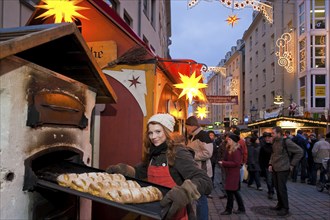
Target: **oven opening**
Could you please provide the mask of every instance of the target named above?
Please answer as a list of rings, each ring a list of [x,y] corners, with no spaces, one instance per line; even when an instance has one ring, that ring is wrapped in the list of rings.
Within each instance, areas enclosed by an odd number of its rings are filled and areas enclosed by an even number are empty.
[[[54,148],[45,150],[36,154],[25,160],[25,173],[23,190],[33,191],[33,197],[36,198],[32,208],[32,219],[37,220],[41,219],[45,220],[72,219],[79,219],[79,197],[74,195],[38,185],[38,180],[45,180],[55,182],[58,175],[61,174],[63,167],[67,163],[83,164],[82,157],[83,153],[77,149],[65,147],[56,147]]]

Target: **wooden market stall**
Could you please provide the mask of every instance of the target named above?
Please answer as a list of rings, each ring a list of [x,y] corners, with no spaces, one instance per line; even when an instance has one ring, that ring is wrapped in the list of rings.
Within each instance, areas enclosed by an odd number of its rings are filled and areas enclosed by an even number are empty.
[[[182,133],[184,129],[184,121],[187,117],[188,111],[188,105],[185,97],[179,98],[180,91],[173,86],[180,82],[179,73],[190,76],[194,71],[199,77],[203,65],[189,59],[175,60],[157,57],[150,49],[119,16],[116,12],[103,1],[91,0],[81,1],[78,5],[87,9],[79,11],[82,17],[75,21],[89,47],[92,54],[95,58],[117,96],[116,104],[104,104],[97,107],[95,113],[94,139],[99,140],[94,142],[93,148],[94,152],[94,166],[105,170],[109,165],[121,162],[133,165],[141,161],[143,141],[147,121],[154,113],[169,113],[176,117],[178,123],[175,129]],[[27,25],[54,23],[54,17],[40,18],[39,16],[47,11],[42,8],[37,8],[29,20]],[[108,208],[97,204],[93,205],[93,218],[100,219],[110,214]],[[126,215],[117,210],[118,217]]]

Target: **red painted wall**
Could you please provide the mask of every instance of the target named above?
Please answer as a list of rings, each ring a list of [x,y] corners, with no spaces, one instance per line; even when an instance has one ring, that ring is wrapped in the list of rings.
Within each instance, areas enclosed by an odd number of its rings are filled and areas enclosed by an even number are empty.
[[[118,104],[107,104],[105,110],[101,113],[100,144],[100,169],[104,169],[111,164],[116,164],[120,162],[135,165],[141,161],[143,140],[143,114],[137,102],[128,90],[119,82],[111,77],[107,76],[107,78],[118,96]]]

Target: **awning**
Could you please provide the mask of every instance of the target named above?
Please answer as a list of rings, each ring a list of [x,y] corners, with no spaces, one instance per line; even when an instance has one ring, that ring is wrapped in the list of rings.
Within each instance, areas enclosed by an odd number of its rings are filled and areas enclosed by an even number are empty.
[[[156,59],[159,66],[161,67],[168,72],[173,79],[175,84],[176,83],[180,83],[181,82],[179,74],[180,72],[182,75],[186,75],[189,76],[195,72],[196,73],[196,77],[201,75],[203,70],[206,71],[207,67],[204,63],[199,63],[191,59],[168,59],[157,57]]]

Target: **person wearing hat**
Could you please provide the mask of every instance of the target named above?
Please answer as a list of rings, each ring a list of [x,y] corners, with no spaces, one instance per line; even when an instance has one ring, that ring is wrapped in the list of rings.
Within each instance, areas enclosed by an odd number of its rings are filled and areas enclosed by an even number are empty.
[[[268,199],[273,199],[274,192],[275,192],[272,178],[272,174],[268,169],[269,161],[271,156],[272,150],[272,134],[269,132],[264,132],[263,135],[263,140],[260,145],[260,149],[259,160],[261,171],[264,175],[265,176],[268,193]]]
[[[188,140],[187,146],[192,148],[195,153],[195,159],[201,169],[205,170],[210,178],[213,176],[212,169],[211,159],[213,152],[213,143],[207,132],[203,130],[198,123],[198,119],[194,116],[190,116],[186,121],[185,125],[186,125],[187,134],[189,135]],[[208,220],[208,203],[206,195],[202,195],[198,201],[197,200],[196,208],[197,220]]]
[[[200,169],[194,159],[194,152],[184,146],[185,137],[174,131],[175,120],[174,117],[168,114],[155,114],[147,121],[147,128],[144,139],[144,149],[142,162],[134,167],[124,164],[111,165],[106,171],[110,173],[120,173],[124,175],[140,179],[146,179],[150,182],[171,188],[160,202],[162,208],[161,215],[162,219],[196,219],[191,203],[202,195],[211,193],[212,189],[212,180],[207,176],[206,172]]]
[[[222,215],[231,215],[233,211],[234,195],[238,206],[238,209],[233,213],[237,214],[241,214],[245,213],[245,208],[244,203],[239,191],[240,189],[240,172],[242,157],[242,150],[238,142],[241,138],[235,134],[231,133],[227,137],[227,149],[225,153],[225,156],[223,160],[219,161],[219,165],[225,168],[226,176],[225,184],[225,188],[227,196],[227,201],[226,208],[224,212],[220,213]]]

